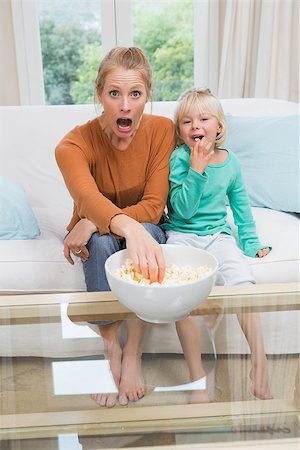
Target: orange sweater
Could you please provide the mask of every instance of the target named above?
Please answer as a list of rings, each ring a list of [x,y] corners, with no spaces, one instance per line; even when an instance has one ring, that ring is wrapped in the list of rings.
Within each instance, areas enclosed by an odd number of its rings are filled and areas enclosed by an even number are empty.
[[[74,209],[72,218],[67,228],[69,232],[81,218],[89,218],[97,227],[100,234],[109,233],[109,225],[112,217],[119,213],[123,213],[140,222],[148,222],[157,224],[162,216],[168,193],[169,158],[174,146],[174,125],[170,119],[160,116],[144,114],[133,140],[125,151],[120,151],[113,146],[102,130],[97,118],[73,129],[60,141],[55,150],[55,154],[58,165],[62,173],[67,187],[74,201]]]

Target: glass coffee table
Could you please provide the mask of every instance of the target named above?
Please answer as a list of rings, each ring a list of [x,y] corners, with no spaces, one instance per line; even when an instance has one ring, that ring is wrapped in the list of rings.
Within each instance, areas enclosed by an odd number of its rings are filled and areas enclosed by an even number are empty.
[[[96,450],[104,448],[195,448],[204,449],[227,448],[242,448],[299,449],[299,414],[300,394],[299,283],[266,285],[215,287],[207,300],[191,314],[197,318],[202,332],[204,377],[191,383],[174,324],[148,324],[143,343],[142,369],[146,388],[146,396],[123,407],[117,403],[111,408],[99,406],[94,400],[93,393],[117,393],[108,361],[104,355],[102,338],[97,332],[97,326],[89,323],[101,320],[123,320],[120,338],[125,339],[126,322],[134,319],[135,315],[118,302],[112,293],[64,293],[13,295],[2,295],[0,305],[0,378],[1,392],[0,449],[23,450]],[[264,400],[254,397],[251,388],[251,363],[249,350],[236,318],[238,312],[260,313],[269,368],[269,381],[273,399]],[[197,403],[197,393],[207,390],[209,401]],[[218,327],[210,326],[209,317],[217,318]]]

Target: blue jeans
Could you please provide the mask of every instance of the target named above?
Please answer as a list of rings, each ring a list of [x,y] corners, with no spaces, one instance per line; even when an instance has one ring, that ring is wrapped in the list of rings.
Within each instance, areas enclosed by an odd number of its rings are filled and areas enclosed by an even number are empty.
[[[91,237],[87,244],[87,246],[89,253],[89,257],[87,261],[83,263],[83,267],[87,292],[106,291],[110,291],[105,272],[104,265],[107,258],[114,253],[123,249],[126,247],[126,243],[124,239],[118,239],[108,234],[100,236],[96,231]],[[149,223],[142,223],[143,226],[158,243],[162,244],[166,243],[166,237],[164,231],[157,225]]]

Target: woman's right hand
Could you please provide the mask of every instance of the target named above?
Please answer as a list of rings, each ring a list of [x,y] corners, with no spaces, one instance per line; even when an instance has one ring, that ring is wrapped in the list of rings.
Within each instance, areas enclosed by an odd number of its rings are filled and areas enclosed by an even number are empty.
[[[86,245],[93,233],[97,231],[96,226],[92,222],[87,219],[81,219],[74,227],[66,237],[64,240],[64,255],[68,262],[73,265],[74,261],[71,255],[72,254],[80,258],[84,262],[88,260],[89,254],[88,250]]]
[[[129,257],[132,261],[135,269],[146,278],[150,279],[151,282],[162,282],[165,274],[166,265],[164,255],[161,246],[141,224],[135,220],[124,214],[120,214],[113,217],[110,224],[111,231],[116,234],[125,238],[126,242],[126,247],[129,253]]]

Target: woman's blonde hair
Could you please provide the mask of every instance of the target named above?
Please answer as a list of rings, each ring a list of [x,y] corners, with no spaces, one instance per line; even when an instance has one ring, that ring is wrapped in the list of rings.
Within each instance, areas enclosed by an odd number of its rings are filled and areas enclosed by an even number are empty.
[[[220,147],[225,142],[227,131],[227,125],[223,109],[219,99],[206,88],[194,88],[186,91],[179,97],[177,106],[175,112],[174,119],[176,131],[176,144],[181,145],[184,143],[179,132],[179,124],[182,118],[194,112],[199,113],[208,113],[216,117],[222,128],[221,132],[216,136],[215,147]]]
[[[129,70],[134,70],[139,72],[145,85],[148,101],[151,97],[152,91],[152,70],[148,59],[143,51],[137,47],[116,47],[109,51],[100,64],[95,82],[95,92],[97,96],[102,94],[107,75],[113,70],[119,67]]]

